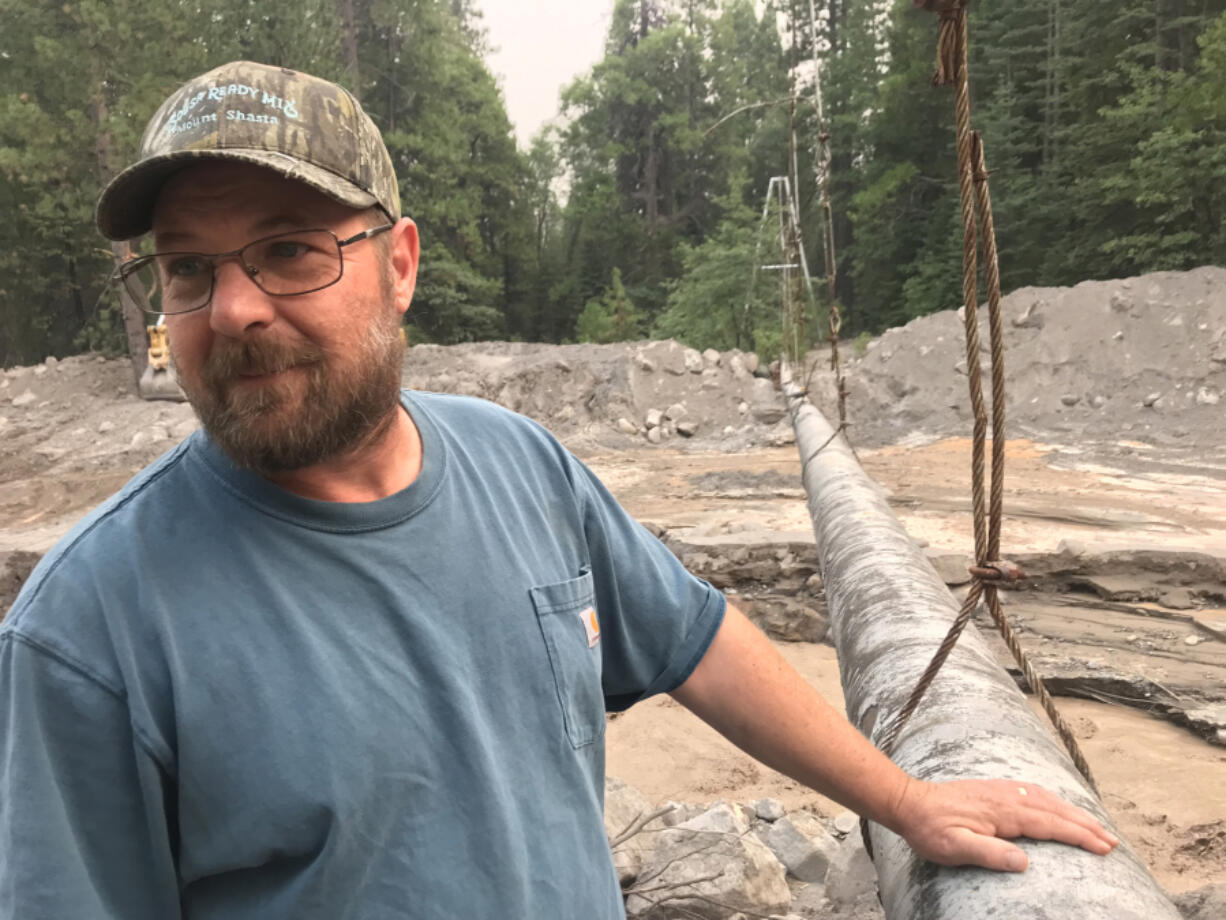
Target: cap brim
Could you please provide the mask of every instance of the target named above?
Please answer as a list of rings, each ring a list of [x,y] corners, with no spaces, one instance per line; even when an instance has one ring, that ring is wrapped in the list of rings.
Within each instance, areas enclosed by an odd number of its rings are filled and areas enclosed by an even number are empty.
[[[101,193],[95,213],[97,227],[108,240],[119,241],[133,239],[149,232],[152,227],[152,212],[162,185],[175,173],[195,162],[217,160],[244,162],[268,168],[280,175],[303,183],[347,206],[362,210],[379,204],[375,196],[335,173],[278,152],[257,149],[223,148],[224,149],[183,150],[148,158],[126,169],[111,180]]]

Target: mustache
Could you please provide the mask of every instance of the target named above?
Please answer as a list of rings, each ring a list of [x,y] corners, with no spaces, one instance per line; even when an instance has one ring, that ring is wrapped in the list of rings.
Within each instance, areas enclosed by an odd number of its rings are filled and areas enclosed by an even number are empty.
[[[241,342],[216,342],[203,369],[206,378],[212,381],[225,381],[241,375],[275,374],[294,367],[318,364],[324,359],[324,353],[318,346],[308,343],[293,345],[255,339]]]

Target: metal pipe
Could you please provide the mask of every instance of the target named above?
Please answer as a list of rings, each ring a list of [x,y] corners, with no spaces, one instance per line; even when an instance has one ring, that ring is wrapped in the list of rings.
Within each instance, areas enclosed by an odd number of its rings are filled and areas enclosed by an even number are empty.
[[[882,490],[866,475],[842,438],[795,384],[785,363],[781,377],[803,466],[803,477],[819,553],[848,716],[865,735],[879,744],[957,613],[958,603],[891,511]],[[903,839],[876,824],[870,830],[882,901],[888,920],[978,920],[992,916],[1021,920],[1075,917],[1079,920],[1179,920],[1179,914],[1127,841],[1105,858],[1060,843],[1020,840],[1031,861],[1025,874],[1008,874],[979,869],[942,867],[918,858]],[[927,780],[1005,778],[1037,783],[1088,811],[1119,835],[1100,801],[1084,782],[1060,744],[995,658],[975,629],[968,628],[899,738],[894,760],[912,775]]]

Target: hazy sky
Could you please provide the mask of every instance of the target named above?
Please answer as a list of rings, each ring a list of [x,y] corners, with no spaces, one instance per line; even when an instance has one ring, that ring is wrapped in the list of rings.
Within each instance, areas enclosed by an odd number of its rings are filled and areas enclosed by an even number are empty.
[[[502,87],[508,112],[521,146],[526,148],[532,136],[543,123],[558,114],[560,90],[576,76],[586,71],[599,60],[614,0],[480,0],[491,46],[495,49],[487,62]]]

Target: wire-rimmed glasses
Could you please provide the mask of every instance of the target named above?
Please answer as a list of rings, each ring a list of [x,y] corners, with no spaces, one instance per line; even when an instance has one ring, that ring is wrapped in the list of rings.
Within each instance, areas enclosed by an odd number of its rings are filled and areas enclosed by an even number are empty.
[[[344,263],[341,251],[344,247],[392,229],[395,224],[384,224],[341,240],[327,228],[289,231],[255,240],[234,251],[213,254],[187,251],[157,252],[130,260],[117,267],[110,278],[113,283],[125,286],[137,304],[151,314],[175,315],[202,309],[210,303],[213,294],[217,265],[227,259],[237,259],[249,279],[266,293],[275,296],[296,296],[316,292],[337,283],[343,275]]]

